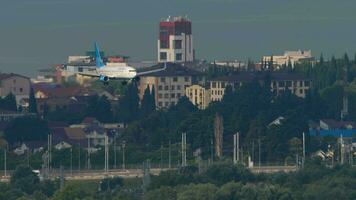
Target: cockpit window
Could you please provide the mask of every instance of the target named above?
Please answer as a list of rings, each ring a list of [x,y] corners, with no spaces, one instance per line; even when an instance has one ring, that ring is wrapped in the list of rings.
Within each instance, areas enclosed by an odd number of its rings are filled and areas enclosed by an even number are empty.
[[[136,70],[129,70],[129,72],[136,72]]]

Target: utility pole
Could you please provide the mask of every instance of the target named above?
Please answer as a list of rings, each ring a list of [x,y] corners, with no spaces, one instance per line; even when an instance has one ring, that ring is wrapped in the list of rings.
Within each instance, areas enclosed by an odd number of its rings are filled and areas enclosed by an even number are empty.
[[[186,133],[182,133],[182,167],[186,167]]]
[[[258,141],[259,149],[259,157],[258,155],[259,165],[258,163],[259,166],[259,170],[261,166],[261,141],[259,137]]]
[[[211,153],[210,151],[211,155],[211,159],[210,157],[211,160],[211,163],[213,163],[214,157],[214,146],[213,139],[211,139],[211,149],[210,147]]]
[[[123,141],[122,145],[123,153],[122,151],[123,157],[122,155],[123,159],[122,157],[123,160],[122,163],[123,161],[122,165],[122,169],[125,170],[125,141]]]
[[[4,150],[4,176],[6,179],[7,173],[7,143],[6,146]]]
[[[90,136],[87,136],[87,169],[90,169],[91,168],[90,153]]]
[[[163,165],[163,143],[161,143],[160,154],[160,168],[162,171]]]
[[[302,166],[304,169],[305,157],[305,134],[303,131],[303,155]]]
[[[109,169],[109,148],[108,141],[108,137],[109,136],[105,135],[105,172],[108,173]]]
[[[80,174],[81,164],[81,151],[80,153],[81,149],[80,142],[79,144],[79,154],[78,158],[79,156],[78,163],[78,170]]]
[[[169,166],[168,166],[170,170],[171,168],[171,140],[169,140]]]
[[[47,165],[48,174],[47,174],[48,176],[51,170],[51,165],[52,157],[51,153],[53,152],[51,152],[52,148],[52,136],[50,132],[48,135],[48,154],[47,161],[48,167]]]
[[[72,177],[73,174],[73,147],[71,147],[70,151],[71,155],[70,166],[70,171]]]
[[[116,136],[117,136],[115,132],[114,139],[114,167],[116,170],[117,166],[117,153],[116,140]]]
[[[27,152],[27,166],[30,167],[30,150],[28,147]]]
[[[240,161],[239,158],[239,133],[238,131],[235,135],[234,133],[233,140],[234,145],[233,152],[233,163],[236,164]]]
[[[340,138],[340,144],[341,150],[340,148],[341,152],[341,160],[340,158],[341,164],[344,164],[344,153],[345,155],[344,148],[343,136],[341,133]]]

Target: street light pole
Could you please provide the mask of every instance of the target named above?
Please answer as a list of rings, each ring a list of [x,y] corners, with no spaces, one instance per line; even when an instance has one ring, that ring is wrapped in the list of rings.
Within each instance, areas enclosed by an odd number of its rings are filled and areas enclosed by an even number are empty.
[[[70,167],[71,177],[73,174],[73,151],[72,153],[73,148],[72,146],[70,151],[71,153],[71,158]]]
[[[6,164],[7,160],[7,144],[4,150],[4,175],[6,178],[7,174],[7,162]]]
[[[122,157],[123,161],[122,166],[123,170],[125,170],[125,141],[123,141],[122,146],[123,150],[122,154],[123,152],[123,159]]]

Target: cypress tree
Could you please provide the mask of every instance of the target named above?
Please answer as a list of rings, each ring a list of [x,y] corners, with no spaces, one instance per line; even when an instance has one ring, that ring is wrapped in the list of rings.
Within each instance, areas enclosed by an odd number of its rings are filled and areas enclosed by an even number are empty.
[[[151,111],[155,111],[156,109],[156,105],[155,92],[155,88],[153,84],[151,92]]]
[[[37,104],[36,99],[35,97],[33,88],[31,87],[30,91],[29,100],[29,112],[32,113],[37,113]]]
[[[148,115],[150,113],[151,109],[151,103],[152,99],[149,86],[148,84],[144,92],[143,98],[141,102],[141,116],[144,117]]]
[[[9,93],[3,100],[3,109],[11,111],[17,111],[17,107],[16,98],[12,93]]]

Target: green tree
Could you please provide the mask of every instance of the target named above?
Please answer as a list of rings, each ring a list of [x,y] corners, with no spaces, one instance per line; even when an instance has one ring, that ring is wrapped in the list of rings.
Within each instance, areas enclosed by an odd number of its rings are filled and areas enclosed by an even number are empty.
[[[202,200],[200,199],[209,200],[214,200],[216,197],[217,188],[215,185],[207,183],[208,184],[198,184],[196,185],[192,184],[184,186],[183,186],[177,190],[179,190],[177,193],[177,200]]]
[[[101,122],[109,122],[113,121],[113,112],[112,110],[110,101],[108,100],[106,96],[102,95],[103,96],[94,95],[89,98],[88,102],[87,111],[86,109],[87,116],[95,117],[97,119]]]
[[[2,99],[0,106],[0,108],[5,110],[12,111],[17,111],[17,107],[16,98],[12,93],[10,93]]]
[[[33,88],[31,87],[30,91],[29,100],[29,112],[32,113],[37,113],[37,104],[36,99],[35,97]]]
[[[17,118],[11,121],[6,127],[4,131],[4,136],[7,141],[11,144],[27,141],[46,141],[49,131],[48,127],[47,122],[36,117],[23,117],[21,118]]]
[[[152,112],[155,110],[152,110],[152,104],[154,99],[152,98],[152,94],[151,94],[149,85],[147,85],[146,89],[145,89],[143,97],[141,103],[141,111],[142,117],[146,117],[147,116]]]
[[[139,103],[138,90],[136,82],[131,82],[128,86],[127,90],[125,94],[119,101],[118,111],[118,115],[117,118],[122,121],[127,123],[132,121],[138,119],[139,113]]]
[[[81,199],[92,200],[96,199],[95,197],[97,189],[97,184],[92,182],[88,183],[70,183],[66,185],[65,185],[63,189],[57,191],[54,195],[52,199],[55,200],[72,200]]]
[[[39,177],[33,172],[31,168],[24,166],[20,166],[22,165],[18,166],[14,172],[11,177],[11,181],[10,182],[12,187],[20,189],[22,191],[28,193],[26,194],[31,194],[35,191],[38,186],[39,182]]]

